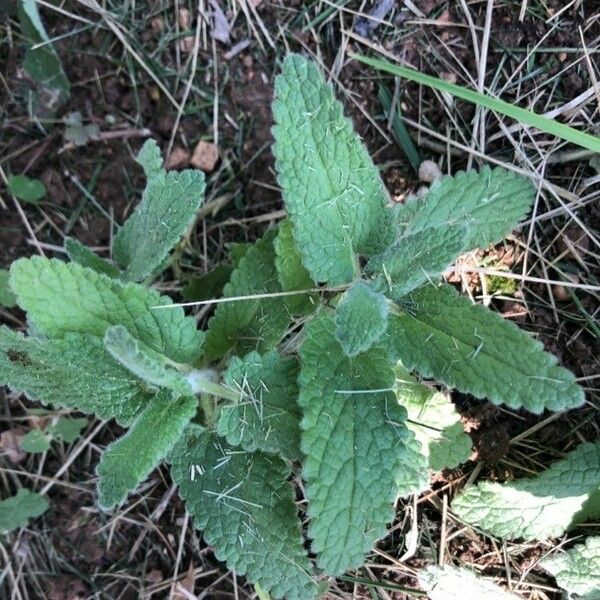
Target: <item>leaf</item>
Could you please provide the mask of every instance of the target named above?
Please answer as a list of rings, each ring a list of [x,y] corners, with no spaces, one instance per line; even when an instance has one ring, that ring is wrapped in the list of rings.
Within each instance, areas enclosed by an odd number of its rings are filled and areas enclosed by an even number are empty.
[[[344,117],[341,103],[335,99],[332,87],[325,82],[316,65],[297,54],[289,54],[285,60],[281,74],[276,78],[273,111],[276,124],[274,128],[276,166],[285,204],[294,228],[294,237],[304,263],[314,281],[337,285],[349,282],[360,273],[358,255],[369,257],[382,251],[391,238],[392,230],[386,195],[380,176],[359,137],[353,130],[350,120]]]
[[[401,205],[396,205],[396,221],[400,229],[401,235],[405,235],[428,231],[435,228],[466,227],[464,242],[464,248],[484,247],[502,240],[527,215],[535,196],[535,190],[532,184],[522,176],[503,169],[485,167],[478,171],[459,172],[453,176],[446,176],[432,184],[429,191],[424,197],[410,200]]]
[[[407,410],[408,418],[407,426],[413,432],[429,462],[429,467],[436,472],[448,468],[454,468],[469,459],[471,452],[472,445],[470,437],[465,432],[458,413],[448,395],[434,390],[420,383],[413,377],[399,364],[396,368],[395,390],[400,404]]]
[[[95,414],[104,419],[114,418],[123,425],[129,423],[148,400],[152,392],[145,384],[114,362],[104,349],[101,340],[88,335],[70,334],[59,340],[42,340],[24,336],[5,327],[0,327],[0,383],[41,402]]]
[[[274,242],[274,247],[276,255],[275,262],[280,283],[283,291],[291,291],[313,289],[315,285],[308,272],[303,265],[301,256],[296,247],[293,237],[293,228],[290,220],[285,220],[280,224],[278,234]],[[300,294],[284,298],[290,314],[305,315],[314,311],[317,305],[318,296],[314,294]]]
[[[452,226],[432,228],[402,237],[382,254],[371,259],[367,266],[367,270],[374,274],[379,274],[376,283],[377,289],[393,300],[397,300],[425,283],[435,281],[439,276],[465,249],[466,229],[461,224]]]
[[[259,452],[241,452],[227,446],[224,441],[197,425],[189,425],[186,434],[171,453],[173,479],[179,486],[181,496],[186,502],[186,507],[207,543],[213,546],[217,558],[227,562],[228,567],[243,575],[276,598],[291,600],[308,600],[316,596],[316,584],[313,578],[312,567],[304,550],[297,510],[288,480],[290,472],[285,463],[277,457]]]
[[[147,183],[140,203],[124,225],[119,230],[114,240],[113,251],[116,260],[124,268],[123,279],[130,281],[140,281],[154,273],[163,262],[171,250],[184,234],[194,219],[200,206],[205,188],[205,177],[201,171],[194,170],[174,171],[166,172],[162,167],[162,161],[159,148],[154,140],[147,140],[138,155],[137,161],[144,169],[147,179]]]
[[[427,464],[413,435],[406,427],[406,411],[399,406],[392,391],[394,380],[393,366],[384,347],[374,347],[353,359],[345,356],[335,337],[335,324],[332,316],[322,313],[305,326],[306,338],[300,349],[301,365],[299,403],[303,411],[301,444],[305,457],[303,473],[308,501],[309,535],[312,539],[312,551],[318,555],[318,563],[329,574],[339,574],[363,564],[364,555],[386,531],[386,524],[392,521],[394,513],[392,504],[397,497],[420,491],[427,483]]]
[[[4,269],[0,269],[0,305],[7,308],[11,308],[16,306],[16,297],[12,291],[9,284],[9,272]]]
[[[481,399],[488,398],[496,404],[504,404],[514,409],[524,408],[536,414],[546,409],[557,411],[578,406],[584,401],[584,396],[572,373],[557,365],[556,357],[543,351],[542,344],[514,325],[480,305],[474,305],[467,299],[460,296],[448,284],[438,287],[427,285],[411,294],[404,305],[405,312],[391,317],[388,332],[392,353],[410,370],[415,369],[425,377],[432,377]]]
[[[29,519],[37,517],[43,514],[48,509],[49,505],[45,497],[41,495],[24,488],[20,488],[17,494],[4,500],[0,501],[0,533],[7,533],[13,530],[27,525]]]
[[[230,279],[233,270],[232,266],[225,264],[219,264],[202,276],[191,278],[182,292],[183,298],[187,301],[202,301],[217,298],[222,295],[223,288]]]
[[[240,356],[253,350],[264,353],[276,346],[283,337],[291,321],[291,317],[283,299],[278,297],[259,299],[245,299],[219,303],[209,322],[205,347],[206,356],[210,359],[220,359],[230,350]],[[223,298],[277,293],[281,291],[276,268],[273,241],[277,231],[271,229],[247,251],[232,274],[230,282],[224,287]]]
[[[600,536],[590,537],[586,538],[584,543],[577,545],[565,552],[540,560],[540,566],[553,575],[561,588],[568,592],[570,598],[577,598],[581,600],[600,600]]]
[[[177,441],[179,441],[186,426],[196,413],[197,399],[192,396],[172,400],[170,392],[163,391],[153,398],[146,408],[137,418],[125,435],[109,445],[103,455],[97,468],[98,479],[98,500],[100,507],[106,510],[119,505],[126,499],[128,493],[145,480],[162,459],[166,457]]]
[[[173,303],[170,299],[140,285],[122,283],[74,263],[65,263],[58,260],[35,257],[15,261],[11,267],[11,284],[21,307],[28,312],[28,318],[39,331],[50,337],[62,337],[68,332],[86,333],[102,337],[111,325],[122,325],[136,338],[153,350],[160,353],[177,362],[193,362],[200,354],[203,336],[196,328],[195,320],[191,317],[186,317],[180,307],[154,308]]]
[[[484,598],[488,600],[516,600],[520,597],[509,592],[497,585],[479,576],[474,572],[465,568],[458,568],[447,565],[442,568],[430,566],[419,573],[419,584],[427,591],[429,600],[480,600]]]
[[[76,239],[67,237],[64,242],[64,248],[70,260],[95,271],[106,275],[110,277],[118,277],[120,273],[119,269],[111,263],[100,257],[95,253]]]
[[[65,124],[64,138],[66,142],[70,142],[76,146],[85,146],[90,140],[99,139],[100,133],[100,129],[97,123],[91,123],[87,125],[83,125],[81,112],[70,112],[64,120]]]
[[[381,339],[387,328],[388,322],[388,301],[383,295],[373,289],[366,283],[362,281],[357,281],[345,292],[336,310],[335,317],[336,330],[335,335],[347,356],[355,356],[369,349]]]
[[[502,484],[485,481],[465,489],[453,500],[452,509],[460,519],[502,539],[517,539],[532,540],[558,536],[588,516],[600,515],[600,444],[585,443],[580,445],[563,459],[554,463],[545,471],[535,477]]]
[[[141,346],[139,342],[133,337],[125,327],[118,325],[108,329],[104,337],[104,346],[114,359],[129,371],[150,385],[169,388],[179,395],[188,395],[192,393],[192,388],[186,380],[184,375],[167,364],[167,358]]]
[[[46,190],[45,186],[40,180],[30,178],[24,175],[10,175],[8,178],[8,189],[15,197],[26,202],[35,203],[43,198],[46,194]]]
[[[54,438],[59,438],[68,444],[73,442],[80,436],[81,432],[88,424],[88,418],[78,418],[60,417],[55,424],[51,425],[48,430]]]
[[[217,425],[217,433],[225,437],[231,446],[240,446],[251,452],[257,450],[276,454],[291,460],[300,460],[300,433],[299,424],[301,416],[300,410],[296,402],[298,394],[297,378],[298,374],[298,364],[294,358],[285,358],[273,350],[263,356],[253,351],[243,358],[233,357],[224,376],[225,384],[241,393],[238,403],[223,406],[220,412]]]
[[[42,453],[48,450],[51,444],[51,438],[43,432],[38,429],[33,429],[24,436],[21,442],[21,447],[25,452],[34,453]]]

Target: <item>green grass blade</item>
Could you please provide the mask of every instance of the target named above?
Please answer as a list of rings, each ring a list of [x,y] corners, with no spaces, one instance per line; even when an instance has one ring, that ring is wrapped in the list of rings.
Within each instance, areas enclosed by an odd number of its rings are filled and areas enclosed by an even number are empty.
[[[525,125],[531,126],[562,139],[596,152],[600,153],[600,138],[578,130],[532,111],[515,106],[507,102],[455,84],[448,83],[438,78],[424,74],[416,70],[396,65],[384,60],[372,58],[357,54],[350,54],[353,58],[376,69],[398,76],[402,77],[452,95],[461,99],[487,108],[515,119]]]

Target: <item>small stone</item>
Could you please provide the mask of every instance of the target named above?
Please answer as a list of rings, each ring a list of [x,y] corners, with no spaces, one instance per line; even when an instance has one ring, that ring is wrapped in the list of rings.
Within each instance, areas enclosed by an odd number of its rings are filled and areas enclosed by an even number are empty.
[[[438,165],[434,161],[430,160],[425,160],[420,164],[418,174],[420,182],[431,183],[442,178],[442,173]]]
[[[190,162],[190,152],[184,148],[177,146],[175,146],[166,161],[165,166],[166,170],[177,170],[182,169],[188,166]]]
[[[153,32],[157,34],[161,32],[163,30],[164,24],[163,20],[159,17],[156,17],[151,20],[151,28]]]
[[[212,172],[214,169],[219,157],[218,149],[216,145],[208,142],[200,141],[195,148],[190,162],[195,167],[207,173]]]

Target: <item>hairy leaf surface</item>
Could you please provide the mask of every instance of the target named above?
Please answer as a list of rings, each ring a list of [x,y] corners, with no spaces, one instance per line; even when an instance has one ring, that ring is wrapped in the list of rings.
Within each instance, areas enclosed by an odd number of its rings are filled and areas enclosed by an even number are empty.
[[[207,543],[214,546],[216,556],[240,575],[245,575],[273,597],[291,600],[308,600],[316,595],[316,584],[313,578],[311,565],[304,550],[297,511],[288,479],[290,472],[285,463],[277,457],[259,452],[245,452],[231,448],[224,441],[198,425],[191,425],[172,453],[172,478],[179,486],[181,496],[186,502],[186,507]]]
[[[325,82],[316,65],[299,55],[291,54],[285,60],[281,74],[276,78],[273,110],[275,121],[274,135],[276,142],[273,150],[277,163],[278,178],[289,215],[294,227],[294,236],[304,264],[315,281],[338,285],[351,281],[359,272],[357,255],[370,256],[381,251],[390,238],[392,230],[386,195],[380,176],[359,137],[353,130],[350,120],[344,117],[341,103],[335,99],[332,87]]]
[[[399,406],[392,390],[394,379],[393,367],[384,348],[377,346],[354,358],[346,357],[335,337],[335,325],[332,315],[321,314],[306,326],[306,339],[300,349],[301,365],[299,403],[303,411],[301,444],[305,457],[303,475],[307,483],[308,511],[310,519],[309,534],[313,541],[312,550],[317,553],[320,566],[329,574],[337,574],[362,564],[364,556],[385,533],[387,525],[393,518],[392,502],[399,495],[403,496],[421,490],[427,482],[427,467],[418,443],[405,425],[406,411]]]
[[[41,340],[31,337],[26,337],[5,327],[0,327],[0,383],[39,401],[94,414],[103,419],[115,418],[121,424],[128,424],[148,401],[153,392],[143,382],[116,363],[103,347],[101,340],[90,335],[66,334],[62,340]]]
[[[99,256],[79,241],[73,238],[66,238],[64,242],[64,247],[67,254],[71,261],[75,262],[83,266],[104,274],[110,277],[118,277],[121,271],[114,265]]]
[[[224,376],[224,383],[240,392],[240,400],[235,404],[224,405],[221,410],[217,426],[217,432],[226,438],[231,446],[241,446],[248,451],[261,450],[293,460],[300,460],[300,410],[297,404],[298,388],[297,384],[298,366],[296,359],[283,357],[274,350],[262,356],[255,352],[251,352],[243,358],[233,357]]]
[[[153,398],[125,435],[109,445],[103,455],[97,468],[98,479],[98,503],[104,509],[109,509],[122,503],[130,492],[146,479],[151,472],[181,438],[183,431],[196,412],[198,400],[193,396],[183,397],[173,401],[170,392],[165,390]]]
[[[195,217],[203,197],[205,186],[205,177],[202,171],[195,170],[173,171],[167,172],[163,169],[160,149],[154,140],[147,140],[135,160],[144,168],[147,180],[147,184],[140,203],[127,221],[119,230],[114,240],[113,249],[114,256],[124,269],[123,278],[129,281],[139,281],[154,273],[163,262],[170,251],[181,238]]]
[[[572,373],[557,365],[556,358],[543,350],[542,345],[512,323],[503,319],[482,306],[473,304],[448,285],[438,287],[427,285],[411,294],[404,305],[405,312],[390,318],[389,337],[393,354],[409,369],[415,369],[426,377],[433,377],[452,387],[512,408],[524,408],[538,415],[545,409],[557,411],[578,406],[583,402],[584,396]]]
[[[0,501],[0,533],[6,533],[27,525],[29,519],[37,517],[43,514],[48,509],[49,505],[47,499],[41,495],[24,488],[20,488],[16,495]]]
[[[74,263],[65,263],[59,260],[35,257],[16,261],[11,268],[11,285],[17,296],[19,305],[28,312],[28,318],[38,330],[50,337],[62,337],[69,332],[86,333],[102,337],[111,325],[122,325],[136,338],[152,349],[177,362],[193,362],[201,352],[202,333],[197,330],[195,320],[185,316],[181,307],[153,308],[160,305],[173,304],[170,299],[140,285],[122,283]]]
[[[543,539],[560,535],[576,523],[590,516],[600,515],[600,444],[584,443],[568,454],[564,459],[554,463],[545,471],[535,477],[502,484],[485,481],[465,489],[453,500],[452,509],[459,518],[501,539]]]

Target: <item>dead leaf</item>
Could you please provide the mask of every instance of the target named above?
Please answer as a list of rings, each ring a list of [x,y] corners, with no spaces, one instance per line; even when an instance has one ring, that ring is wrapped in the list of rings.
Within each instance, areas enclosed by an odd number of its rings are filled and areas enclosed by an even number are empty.
[[[215,144],[207,142],[199,141],[195,148],[190,162],[195,167],[207,173],[212,172],[219,158],[218,148]]]
[[[190,152],[184,148],[179,146],[175,146],[166,161],[165,166],[166,170],[177,170],[182,169],[188,166],[190,161]]]
[[[195,580],[195,569],[193,561],[191,560],[185,577],[180,581],[176,583],[173,595],[173,600],[189,600],[189,598],[195,598],[194,594]]]
[[[228,44],[230,40],[230,35],[231,29],[226,16],[222,10],[219,4],[216,0],[209,0],[210,4],[213,9],[213,25],[211,33],[211,37],[223,43]]]
[[[12,464],[18,464],[24,460],[27,454],[21,449],[21,442],[25,434],[25,430],[19,427],[17,427],[12,429],[5,431],[0,434],[0,451],[8,457]]]

